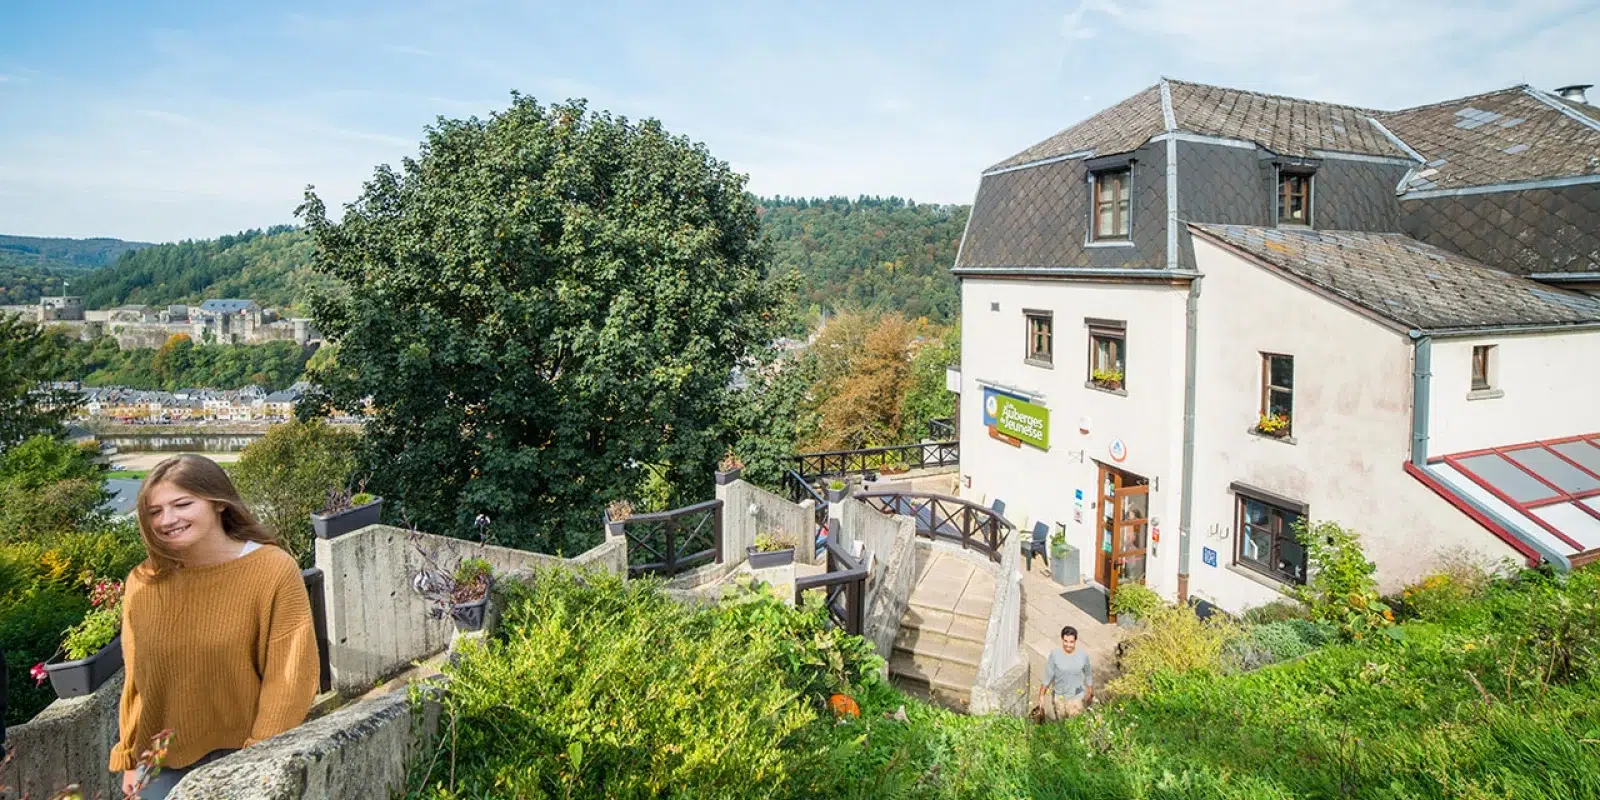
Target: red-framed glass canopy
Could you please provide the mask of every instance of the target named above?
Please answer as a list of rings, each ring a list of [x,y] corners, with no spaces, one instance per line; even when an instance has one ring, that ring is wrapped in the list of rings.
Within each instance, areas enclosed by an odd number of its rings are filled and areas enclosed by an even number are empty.
[[[1589,556],[1600,548],[1600,434],[1589,434],[1457,453],[1429,459],[1429,473],[1457,493],[1490,511],[1517,528],[1521,538],[1534,540],[1565,556]]]

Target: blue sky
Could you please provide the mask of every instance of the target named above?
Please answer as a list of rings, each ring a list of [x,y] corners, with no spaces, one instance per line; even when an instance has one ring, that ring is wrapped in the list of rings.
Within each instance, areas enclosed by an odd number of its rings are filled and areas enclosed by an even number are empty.
[[[629,117],[656,117],[750,176],[749,188],[765,195],[893,194],[931,202],[970,203],[981,169],[1166,76],[1382,108],[1419,104],[1526,82],[1545,88],[1600,80],[1592,49],[1600,37],[1600,3],[1591,1],[1345,0],[1290,4],[1269,0],[1077,0],[1061,3],[609,3],[381,2],[313,4],[0,0],[0,233],[156,240],[202,238],[289,221],[307,183],[333,205],[351,200],[376,165],[410,155],[434,118],[480,116],[505,106],[513,88],[545,102],[575,97]]]

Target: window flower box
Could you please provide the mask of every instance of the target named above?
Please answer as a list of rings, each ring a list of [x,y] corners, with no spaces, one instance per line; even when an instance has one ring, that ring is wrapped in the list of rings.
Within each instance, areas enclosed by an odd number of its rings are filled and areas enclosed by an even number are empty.
[[[1289,437],[1291,432],[1291,421],[1289,417],[1282,415],[1275,415],[1263,414],[1259,418],[1254,431],[1259,434],[1273,438],[1282,439]]]
[[[1123,389],[1124,375],[1121,370],[1111,369],[1096,369],[1091,374],[1091,382],[1097,387],[1114,391]]]

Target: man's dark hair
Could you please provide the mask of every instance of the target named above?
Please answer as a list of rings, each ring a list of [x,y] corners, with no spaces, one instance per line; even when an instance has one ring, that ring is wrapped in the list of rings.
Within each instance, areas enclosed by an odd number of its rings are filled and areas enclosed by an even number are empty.
[[[1061,637],[1071,636],[1077,639],[1078,635],[1078,632],[1076,628],[1070,625],[1062,628],[1061,633]]]

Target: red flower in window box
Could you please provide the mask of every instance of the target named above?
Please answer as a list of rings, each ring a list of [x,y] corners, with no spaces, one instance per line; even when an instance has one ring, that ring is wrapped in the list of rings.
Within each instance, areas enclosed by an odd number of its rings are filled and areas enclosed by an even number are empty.
[[[1285,438],[1290,435],[1291,421],[1289,417],[1285,415],[1262,414],[1255,429],[1258,433],[1276,438]]]

